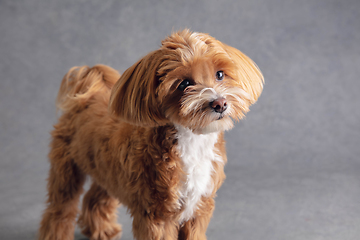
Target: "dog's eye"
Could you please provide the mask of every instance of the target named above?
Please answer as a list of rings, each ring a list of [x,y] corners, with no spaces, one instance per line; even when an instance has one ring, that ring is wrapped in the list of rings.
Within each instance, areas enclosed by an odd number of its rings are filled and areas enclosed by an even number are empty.
[[[215,75],[216,75],[216,80],[221,81],[223,80],[225,75],[223,71],[217,71]]]
[[[188,79],[186,79],[182,81],[178,87],[179,90],[184,91],[188,86],[192,85],[191,81]]]

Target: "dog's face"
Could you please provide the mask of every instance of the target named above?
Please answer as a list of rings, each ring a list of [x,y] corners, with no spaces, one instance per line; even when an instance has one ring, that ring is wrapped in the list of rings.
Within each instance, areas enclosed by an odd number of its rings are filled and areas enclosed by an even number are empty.
[[[191,33],[188,29],[174,34],[162,41],[161,48],[149,54],[124,72],[120,79],[113,88],[110,101],[110,110],[123,120],[130,123],[143,126],[159,126],[172,123],[191,129],[195,133],[205,133],[228,130],[233,127],[233,120],[241,119],[248,110],[250,105],[255,102],[261,93],[263,84],[263,76],[253,61],[236,49],[226,45],[206,34],[200,33]]]

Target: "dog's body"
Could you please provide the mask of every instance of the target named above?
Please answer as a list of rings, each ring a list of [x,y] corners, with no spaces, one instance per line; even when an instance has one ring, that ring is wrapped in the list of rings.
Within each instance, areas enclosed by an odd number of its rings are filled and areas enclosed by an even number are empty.
[[[133,218],[133,234],[136,239],[206,239],[205,233],[214,209],[214,197],[225,178],[224,167],[226,161],[225,144],[222,131],[232,128],[231,118],[241,118],[251,103],[255,102],[262,89],[262,75],[252,61],[242,54],[240,60],[232,59],[234,49],[220,43],[206,34],[191,33],[187,30],[175,34],[163,41],[163,47],[157,51],[152,52],[126,71],[122,76],[112,68],[101,65],[90,68],[86,67],[74,68],[64,77],[58,97],[58,107],[64,111],[52,134],[53,139],[49,156],[51,164],[48,182],[48,207],[44,214],[40,230],[40,239],[72,239],[78,202],[86,175],[91,176],[93,182],[91,188],[85,195],[79,222],[84,234],[93,239],[114,239],[120,236],[121,228],[116,221],[116,208],[120,202],[127,207]],[[236,61],[244,62],[239,70],[235,69]],[[236,76],[244,77],[239,81]]]

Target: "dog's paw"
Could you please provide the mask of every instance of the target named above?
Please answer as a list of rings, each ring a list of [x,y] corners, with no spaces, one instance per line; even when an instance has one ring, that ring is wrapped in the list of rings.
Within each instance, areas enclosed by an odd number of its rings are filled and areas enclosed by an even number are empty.
[[[91,239],[89,240],[118,240],[121,238],[122,232],[122,228],[120,224],[112,223],[107,223],[106,226],[104,226],[105,224],[97,229],[92,229],[86,228],[81,232],[85,235]]]

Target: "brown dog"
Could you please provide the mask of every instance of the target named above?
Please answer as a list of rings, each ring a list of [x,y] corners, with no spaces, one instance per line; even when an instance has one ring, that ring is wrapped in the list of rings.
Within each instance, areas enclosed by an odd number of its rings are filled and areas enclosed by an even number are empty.
[[[206,239],[205,233],[214,209],[214,196],[225,178],[223,167],[227,160],[223,132],[233,127],[233,120],[241,119],[261,94],[263,83],[263,76],[253,61],[239,51],[218,41],[206,34],[185,30],[174,34],[163,40],[160,49],[150,53],[120,75],[117,71],[107,66],[99,65],[92,67],[78,67],[71,69],[63,79],[57,101],[58,107],[64,112],[52,133],[53,139],[49,156],[51,164],[48,182],[48,204],[41,223],[39,238],[43,240],[56,239],[60,240],[73,239],[75,218],[78,212],[78,202],[86,175],[91,176],[92,185],[84,198],[82,209],[78,222],[85,235],[92,239],[111,239],[120,238],[121,227],[116,220],[116,209],[120,202],[127,207],[133,218],[133,234],[137,240]]]

